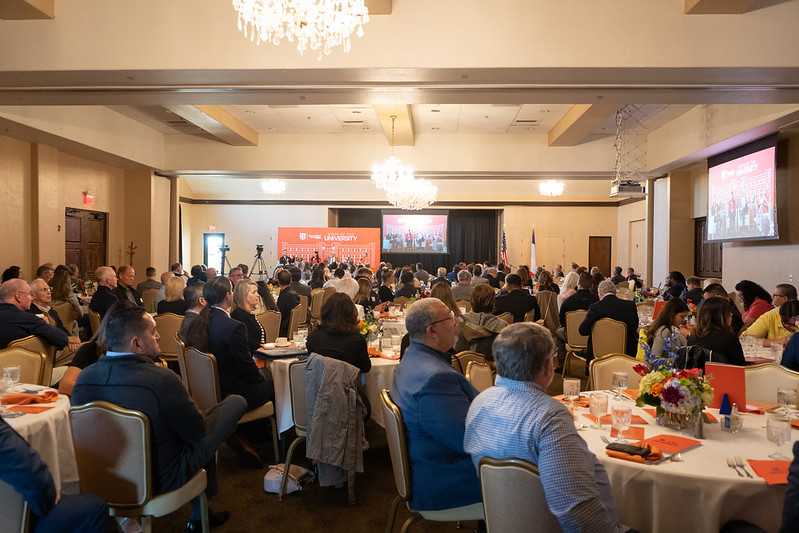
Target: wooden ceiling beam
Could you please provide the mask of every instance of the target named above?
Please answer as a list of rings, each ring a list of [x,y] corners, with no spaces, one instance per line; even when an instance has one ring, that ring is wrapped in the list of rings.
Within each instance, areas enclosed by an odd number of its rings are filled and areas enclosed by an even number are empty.
[[[165,107],[169,110],[202,129],[221,141],[234,146],[258,146],[259,133],[218,105],[174,105]]]

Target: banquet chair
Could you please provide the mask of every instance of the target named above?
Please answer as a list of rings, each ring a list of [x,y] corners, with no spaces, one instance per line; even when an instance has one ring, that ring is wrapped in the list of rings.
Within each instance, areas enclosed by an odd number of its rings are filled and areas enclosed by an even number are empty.
[[[2,524],[1,531],[11,533],[28,533],[30,525],[30,513],[27,503],[21,494],[15,491],[13,487],[5,482],[0,480],[0,508],[0,524]]]
[[[623,353],[610,353],[598,359],[593,359],[589,364],[589,381],[588,390],[607,390],[612,389],[612,380],[613,372],[622,371],[626,371],[628,375],[628,383],[627,388],[632,389],[637,389],[641,378],[639,374],[635,372],[633,368],[642,362]]]
[[[174,337],[175,348],[181,380],[186,390],[191,396],[191,392],[187,376],[185,357],[185,353],[186,347],[184,343],[176,333]]]
[[[303,295],[299,295],[301,309],[300,314],[300,321],[298,327],[302,326],[306,327],[310,326],[308,314],[309,306],[309,298]]]
[[[324,296],[324,291],[321,289],[315,289],[311,291],[310,314],[310,318],[311,326],[314,328],[318,326],[320,321],[320,317],[321,307],[323,302]]]
[[[177,361],[177,355],[174,339],[181,326],[184,317],[173,313],[163,313],[155,315],[154,319],[156,323],[156,330],[160,336],[158,341],[161,352],[161,357],[169,363],[173,363]]]
[[[508,324],[513,324],[513,314],[509,312],[506,312],[496,316],[498,317],[496,318],[500,319],[504,321]]]
[[[480,393],[494,385],[495,375],[492,369],[488,364],[475,361],[470,361],[467,365],[465,375],[466,378]]]
[[[465,308],[466,312],[471,312],[472,308],[471,307],[471,303],[467,300],[457,300],[455,305],[459,308]]]
[[[627,326],[622,322],[607,317],[598,320],[593,324],[591,336],[592,352],[594,358],[599,358],[611,353],[625,353],[626,345],[626,334]]]
[[[579,333],[579,327],[587,314],[587,310],[575,310],[566,313],[565,318],[566,322],[565,326],[567,339],[566,340],[566,355],[564,361],[562,372],[562,376],[567,377],[569,370],[571,357],[575,357],[584,363],[586,359],[575,354],[587,348],[588,342],[588,336],[584,336]]]
[[[794,371],[776,363],[761,363],[744,367],[746,398],[748,400],[766,403],[777,404],[777,388],[799,388],[799,372]]]
[[[631,294],[628,286],[626,282],[617,287],[617,292],[616,294],[619,299],[626,300],[631,300]]]
[[[384,415],[386,434],[388,443],[395,482],[398,494],[394,499],[390,508],[386,533],[392,532],[399,504],[404,501],[407,507],[412,514],[403,525],[402,532],[407,532],[414,523],[422,519],[439,522],[455,522],[477,520],[482,520],[484,516],[481,502],[456,508],[432,511],[417,511],[411,508],[409,504],[412,496],[412,481],[406,434],[402,415],[398,407],[392,400],[388,390],[384,389],[381,394],[381,405]],[[520,530],[530,529],[529,526]]]
[[[515,458],[499,459],[484,457],[479,461],[479,473],[486,526],[489,533],[513,533],[531,530],[531,525],[535,524],[534,531],[544,533],[560,533],[562,528],[548,506],[545,493],[537,466],[527,461]]]
[[[153,495],[152,463],[153,457],[150,420],[141,412],[123,408],[105,401],[96,401],[70,408],[70,419],[81,492],[95,494],[106,500],[111,516],[132,517],[139,519],[143,533],[152,532],[152,518],[164,516],[179,509],[196,497],[200,496],[202,515],[202,531],[209,531],[205,491],[207,484],[207,475],[205,469],[200,469],[181,487],[165,494]]]
[[[486,363],[485,356],[479,352],[466,350],[457,353],[451,357],[451,363],[453,367],[461,373],[465,375],[466,369],[469,363],[473,361],[482,363]]]
[[[221,402],[221,395],[217,363],[214,354],[203,352],[193,347],[187,347],[184,351],[184,362],[186,381],[190,395],[197,405],[200,411],[204,411]],[[270,401],[244,414],[238,423],[241,424],[267,418],[271,424],[274,450],[276,463],[280,461],[279,454],[277,428],[274,410],[274,402]]]
[[[733,291],[733,292],[728,293],[728,296],[731,301],[735,304],[738,309],[740,313],[744,313],[743,303],[739,295],[738,295],[737,291]]]
[[[21,369],[20,376],[20,383],[44,385],[49,386],[49,381],[45,384],[42,380],[42,376],[45,366],[45,356],[39,352],[35,352],[19,346],[10,346],[0,351],[0,368],[12,365],[20,365]]]
[[[402,296],[398,297],[396,297],[393,302],[394,305],[401,310],[404,310],[410,303],[410,299],[406,297]]]
[[[272,310],[268,310],[255,316],[256,318],[264,329],[265,333],[266,343],[274,343],[279,334],[281,315],[279,311]]]
[[[154,289],[148,289],[142,292],[141,296],[142,300],[142,305],[147,312],[152,313],[156,313],[155,299],[159,291],[159,289],[152,288]]]
[[[323,296],[322,301],[320,305],[320,309],[321,311],[321,306],[323,306],[325,302],[331,295],[336,293],[336,289],[333,287],[329,287],[322,289],[323,291]]]
[[[56,351],[55,347],[46,342],[38,336],[31,335],[26,337],[9,342],[7,348],[22,348],[29,351],[43,355],[43,366],[40,373],[39,380],[35,382],[41,385],[50,386],[51,384]]]
[[[74,329],[76,317],[75,316],[75,307],[69,302],[64,302],[53,307],[67,332],[71,335]]]
[[[535,309],[528,311],[524,316],[524,321],[527,322],[535,322]]]
[[[99,326],[102,319],[99,314],[91,309],[88,310],[90,324],[91,328],[91,333],[94,334],[99,330]]]
[[[557,330],[560,326],[558,313],[557,300],[558,294],[552,291],[543,290],[545,291],[539,291],[536,295],[541,314],[541,318],[539,323],[548,329],[554,335]]]
[[[292,341],[294,335],[302,321],[303,306],[302,302],[291,310],[290,315],[289,325],[287,334],[287,338]],[[307,306],[306,308],[306,314],[307,312]]]
[[[292,416],[296,437],[289,446],[287,454],[282,478],[278,493],[278,499],[282,500],[286,493],[286,487],[294,453],[298,445],[306,440],[307,435],[306,418],[305,375],[306,361],[298,361],[292,362],[289,366],[289,386]]]

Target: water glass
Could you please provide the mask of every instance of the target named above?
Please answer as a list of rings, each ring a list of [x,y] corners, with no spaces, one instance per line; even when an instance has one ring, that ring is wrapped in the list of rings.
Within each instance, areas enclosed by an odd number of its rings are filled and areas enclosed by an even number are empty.
[[[628,373],[625,371],[617,371],[612,373],[612,383],[613,387],[616,391],[616,400],[621,400],[621,392],[627,387],[628,381]]]
[[[21,370],[21,365],[10,365],[3,368],[3,378],[7,381],[9,390],[13,387],[20,382]]]
[[[391,349],[395,352],[399,352],[401,348],[401,340],[403,338],[399,335],[392,335],[391,338]]]
[[[624,443],[626,442],[622,435],[631,425],[632,410],[630,406],[622,405],[614,405],[611,409],[612,427],[617,430],[617,442]]]
[[[308,334],[308,328],[298,328],[294,335],[294,341],[297,346],[301,348],[305,346],[305,342],[307,338]]]
[[[790,410],[796,409],[798,392],[796,388],[777,388],[777,403],[780,405],[782,413],[790,417],[789,409]]]
[[[563,378],[563,388],[564,396],[569,400],[575,400],[579,398],[580,390],[580,380],[576,378]]]
[[[783,443],[791,440],[791,429],[790,420],[781,413],[777,412],[769,412],[767,415],[766,425],[767,433],[767,439],[776,445],[776,449],[769,457],[775,460],[791,460],[780,452],[780,448]]]
[[[608,407],[608,396],[604,393],[592,393],[589,398],[589,412],[597,418],[593,426],[594,429],[601,429],[601,425],[600,418],[607,413]]]

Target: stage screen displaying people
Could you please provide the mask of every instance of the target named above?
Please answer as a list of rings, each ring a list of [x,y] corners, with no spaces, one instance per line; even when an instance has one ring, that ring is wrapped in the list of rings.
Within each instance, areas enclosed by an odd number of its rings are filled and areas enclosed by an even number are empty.
[[[708,230],[707,241],[718,241],[772,239],[778,238],[777,228],[775,182],[775,146],[770,146],[710,167],[708,173],[708,213],[707,222]]]
[[[447,229],[448,215],[444,212],[433,214],[395,214],[383,213],[383,229],[382,252],[389,253],[448,253],[447,236]]]

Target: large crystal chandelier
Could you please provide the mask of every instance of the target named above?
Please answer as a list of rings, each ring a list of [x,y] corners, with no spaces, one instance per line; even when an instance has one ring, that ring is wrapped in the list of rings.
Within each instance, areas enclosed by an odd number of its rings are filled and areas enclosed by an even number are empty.
[[[402,166],[400,160],[396,158],[394,153],[395,145],[395,125],[396,115],[391,115],[392,124],[391,135],[391,157],[385,161],[382,165],[376,165],[372,170],[372,174],[371,178],[374,185],[379,189],[387,191],[399,183],[414,179],[412,168]]]
[[[427,180],[419,179],[410,179],[397,184],[387,191],[387,200],[394,206],[401,209],[414,211],[423,209],[435,202],[437,198],[437,188],[431,184]]]
[[[350,35],[357,29],[356,36],[363,36],[363,25],[369,21],[368,11],[363,0],[231,0],[238,15],[238,27],[245,35],[258,44],[262,41],[278,45],[284,37],[290,42],[296,42],[298,51],[302,54],[309,48],[317,52],[317,57],[320,61],[323,55],[329,55],[334,47],[343,45],[345,53],[351,49]]]

